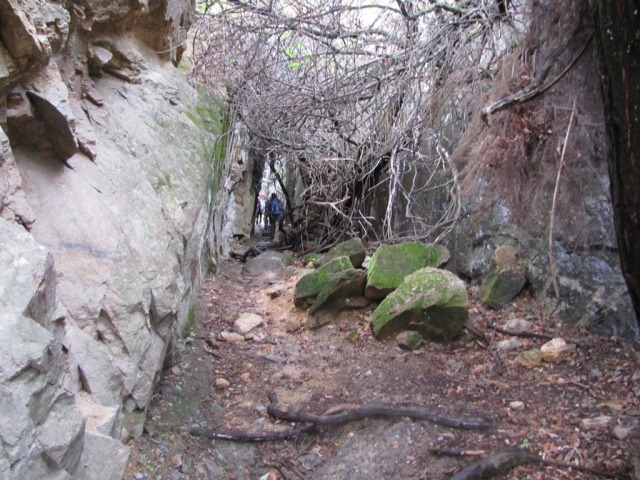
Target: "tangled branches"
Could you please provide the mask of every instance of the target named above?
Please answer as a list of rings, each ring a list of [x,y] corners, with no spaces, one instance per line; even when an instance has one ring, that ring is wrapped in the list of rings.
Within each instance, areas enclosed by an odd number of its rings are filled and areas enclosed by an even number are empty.
[[[466,0],[462,2],[405,0],[365,3],[355,0],[294,0],[207,0],[200,15],[193,46],[194,76],[200,80],[226,84],[230,99],[262,151],[298,180],[298,188],[289,193],[297,207],[297,226],[326,244],[354,234],[387,240],[403,237],[435,239],[446,234],[460,213],[456,171],[448,160],[448,149],[464,129],[475,93],[470,81],[489,74],[493,60],[508,47],[504,40],[518,32],[513,17],[506,18],[492,0]],[[458,72],[460,88],[443,96],[443,86]],[[450,103],[445,116],[431,114],[434,102]]]

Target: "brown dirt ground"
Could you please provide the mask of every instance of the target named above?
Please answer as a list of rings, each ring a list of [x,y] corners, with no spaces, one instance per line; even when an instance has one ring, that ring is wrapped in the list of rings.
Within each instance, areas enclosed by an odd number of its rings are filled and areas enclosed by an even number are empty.
[[[240,262],[226,261],[217,275],[206,280],[200,292],[204,310],[194,332],[178,347],[176,367],[165,372],[149,411],[144,435],[131,444],[132,451],[125,478],[186,480],[197,479],[446,479],[479,458],[512,447],[524,447],[546,459],[574,463],[610,472],[624,472],[628,461],[629,440],[616,438],[611,427],[587,429],[580,421],[604,415],[612,416],[612,423],[624,427],[637,425],[640,418],[640,354],[621,339],[595,337],[575,327],[565,330],[551,318],[541,318],[532,299],[523,299],[496,314],[473,302],[469,319],[489,341],[488,349],[470,332],[450,344],[427,344],[414,353],[400,350],[393,339],[378,342],[371,334],[367,319],[372,307],[342,312],[333,323],[312,332],[305,327],[306,311],[293,306],[293,292],[297,278],[293,268],[259,277],[243,277]],[[290,427],[272,420],[266,412],[269,391],[277,394],[281,408],[321,413],[336,405],[390,404],[420,406],[445,415],[490,417],[496,425],[488,431],[463,431],[408,419],[366,419],[304,435],[294,441],[241,443],[190,436],[189,428],[199,426],[256,432]],[[522,351],[543,345],[544,339],[520,339],[522,347],[513,351],[497,351],[495,343],[508,337],[486,327],[487,320],[501,326],[509,318],[528,318],[538,333],[562,337],[578,345],[567,360],[526,369],[514,360]],[[496,478],[511,479],[599,479],[600,475],[529,463]],[[222,331],[233,331],[233,323],[243,311],[261,315],[266,322],[238,343],[219,340]],[[462,457],[438,456],[429,452],[431,448],[451,447],[468,453]],[[360,337],[352,343],[346,335],[355,329]],[[228,388],[217,386],[221,378],[229,382]]]

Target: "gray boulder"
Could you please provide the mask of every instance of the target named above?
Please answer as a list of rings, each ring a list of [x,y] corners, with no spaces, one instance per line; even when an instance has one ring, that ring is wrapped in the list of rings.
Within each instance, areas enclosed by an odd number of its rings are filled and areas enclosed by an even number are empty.
[[[383,338],[403,330],[415,330],[420,332],[425,338],[438,341],[444,341],[452,339],[459,335],[468,317],[468,298],[465,283],[454,274],[450,272],[430,267],[425,267],[406,277],[403,283],[393,292],[384,299],[372,314],[371,319],[371,324],[374,334],[378,338]]]
[[[292,255],[280,252],[271,251],[267,251],[247,261],[242,268],[242,274],[248,276],[258,276],[264,273],[276,270],[292,265],[293,261]]]
[[[479,296],[481,301],[488,306],[494,309],[498,309],[505,305],[518,295],[526,283],[526,272],[524,267],[520,264],[517,250],[513,247],[509,245],[503,245],[495,249],[492,257],[490,268],[480,287]]]
[[[407,242],[395,245],[381,244],[373,255],[367,271],[367,281],[365,296],[372,299],[381,299],[385,297],[399,286],[406,276],[424,267],[441,267],[449,260],[450,254],[446,247],[438,245],[431,245],[414,242]]]

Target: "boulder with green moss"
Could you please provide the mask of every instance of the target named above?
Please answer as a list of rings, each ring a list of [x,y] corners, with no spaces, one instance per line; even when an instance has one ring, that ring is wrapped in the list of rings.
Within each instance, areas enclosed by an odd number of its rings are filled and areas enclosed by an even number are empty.
[[[430,267],[426,267],[411,274],[390,294],[384,299],[372,314],[371,319],[371,324],[375,337],[381,338],[398,333],[403,330],[414,330],[419,332],[427,339],[438,341],[444,341],[452,339],[459,335],[468,317],[468,298],[465,283],[453,273],[443,270]]]
[[[505,305],[518,295],[526,283],[526,270],[520,263],[517,249],[508,245],[502,245],[495,249],[492,258],[489,270],[480,287],[479,294],[480,300],[489,307],[494,309],[498,309]]]
[[[325,254],[310,254],[305,257],[305,262],[307,263],[312,262],[319,266],[325,265],[334,259],[343,256],[348,256],[354,268],[360,268],[366,257],[366,251],[362,241],[360,238],[354,238],[345,242],[338,244]]]
[[[337,272],[331,276],[309,310],[307,325],[308,328],[317,328],[334,320],[337,314],[347,306],[347,300],[351,298],[363,297],[366,280],[366,273],[362,270],[358,270],[353,269]]]
[[[422,344],[423,340],[422,335],[418,331],[412,330],[408,330],[400,333],[396,336],[396,341],[399,347],[406,350],[415,350],[419,349]]]
[[[424,267],[433,267],[438,268],[446,264],[450,256],[448,249],[444,246],[414,242],[408,242],[396,245],[381,244],[372,257],[368,269],[365,296],[372,299],[382,299],[392,292],[402,283],[406,276]]]
[[[300,278],[296,285],[294,297],[295,306],[303,306],[309,300],[315,300],[327,285],[332,277],[336,274],[343,271],[354,270],[353,266],[348,257],[344,256],[336,258],[308,274]]]

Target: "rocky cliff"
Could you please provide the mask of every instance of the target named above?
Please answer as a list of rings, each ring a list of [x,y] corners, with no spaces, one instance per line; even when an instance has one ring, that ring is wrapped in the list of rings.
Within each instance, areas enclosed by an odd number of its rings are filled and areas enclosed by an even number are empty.
[[[223,162],[224,143],[217,142],[223,122],[222,103],[191,86],[175,66],[179,63],[195,6],[189,1],[176,0],[109,2],[91,1],[0,0],[0,309],[0,410],[0,478],[121,479],[129,452],[124,441],[141,433],[146,409],[159,371],[171,362],[171,353],[196,317],[193,301],[203,274],[215,266],[230,188],[225,181],[231,167]]]

